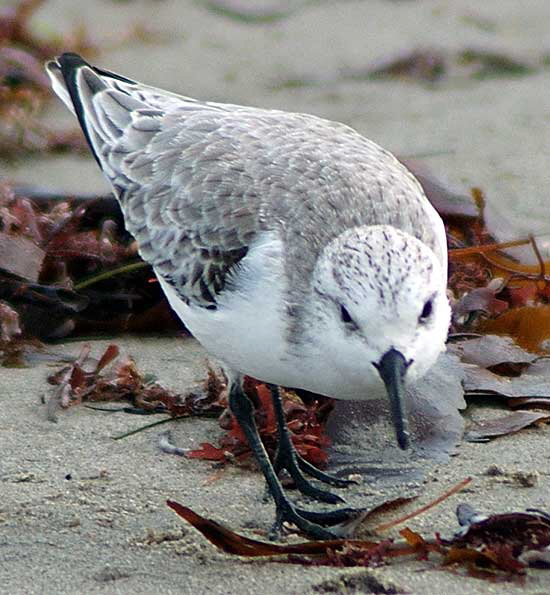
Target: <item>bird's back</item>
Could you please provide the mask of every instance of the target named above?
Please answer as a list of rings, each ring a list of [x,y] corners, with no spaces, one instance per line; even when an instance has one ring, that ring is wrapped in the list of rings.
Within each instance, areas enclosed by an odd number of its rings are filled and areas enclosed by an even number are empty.
[[[446,272],[445,236],[441,220],[432,208],[415,178],[389,153],[347,126],[308,115],[204,102],[174,95],[89,66],[80,57],[70,54],[47,66],[57,93],[76,112],[95,157],[112,184],[123,209],[127,228],[137,238],[142,256],[190,302],[215,308],[216,296],[225,286],[227,274],[245,255],[261,232],[275,230],[290,248],[285,257],[294,263],[288,270],[290,286],[310,275],[319,253],[331,240],[350,227],[387,223],[414,236],[433,249]]]

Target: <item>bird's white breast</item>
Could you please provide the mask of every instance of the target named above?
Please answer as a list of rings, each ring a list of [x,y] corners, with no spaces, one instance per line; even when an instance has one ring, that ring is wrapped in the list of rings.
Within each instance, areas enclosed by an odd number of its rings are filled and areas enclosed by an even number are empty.
[[[230,287],[218,296],[216,311],[187,304],[179,297],[175,289],[159,276],[159,280],[171,306],[197,340],[204,346],[207,351],[235,370],[267,382],[289,385],[293,376],[285,339],[284,298],[286,286],[281,253],[281,242],[275,234],[270,233],[261,236],[238,265],[230,281]]]
[[[265,233],[250,249],[246,257],[240,262],[231,282],[231,288],[219,294],[217,310],[212,310],[186,304],[178,295],[174,288],[159,276],[159,280],[170,304],[189,330],[207,351],[232,369],[266,382],[289,387],[299,388],[342,399],[359,399],[374,398],[384,393],[383,385],[378,375],[368,366],[357,366],[350,362],[354,374],[343,374],[334,367],[330,337],[317,336],[316,340],[299,346],[289,344],[287,333],[288,323],[286,305],[287,285],[282,255],[283,246],[280,238],[273,233]],[[312,335],[316,336],[315,329],[310,329]]]

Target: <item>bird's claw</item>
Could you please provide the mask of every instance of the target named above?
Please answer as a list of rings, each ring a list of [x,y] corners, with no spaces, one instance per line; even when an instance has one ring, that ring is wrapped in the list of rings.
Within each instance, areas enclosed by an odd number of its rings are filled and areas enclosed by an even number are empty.
[[[341,479],[326,473],[318,469],[298,454],[292,445],[287,446],[280,445],[274,463],[274,469],[277,475],[282,469],[286,470],[294,482],[296,488],[303,494],[319,501],[334,504],[345,502],[344,498],[325,490],[322,490],[313,485],[304,475],[304,473],[324,483],[338,487],[345,487],[355,482],[349,480]]]
[[[319,540],[327,540],[336,539],[337,537],[331,530],[307,519],[303,514],[308,512],[297,509],[289,502],[284,502],[277,507],[276,520],[269,532],[269,538],[272,540],[279,540],[284,523],[287,522],[296,526],[311,538]]]

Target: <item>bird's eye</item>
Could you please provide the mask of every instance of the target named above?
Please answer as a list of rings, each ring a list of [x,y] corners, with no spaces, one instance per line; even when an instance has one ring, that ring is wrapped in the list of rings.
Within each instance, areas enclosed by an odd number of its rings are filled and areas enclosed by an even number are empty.
[[[351,326],[356,327],[356,325],[348,311],[343,305],[340,305],[340,315],[342,322],[348,326]]]
[[[423,309],[419,318],[419,322],[423,323],[426,322],[431,315],[433,310],[433,303],[432,299],[431,299],[425,302]]]

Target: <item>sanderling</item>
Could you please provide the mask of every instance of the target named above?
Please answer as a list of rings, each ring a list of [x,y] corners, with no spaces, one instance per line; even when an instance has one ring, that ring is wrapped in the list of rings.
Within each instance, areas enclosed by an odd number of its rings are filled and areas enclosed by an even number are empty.
[[[119,200],[127,228],[137,240],[141,256],[151,264],[173,309],[206,350],[223,362],[229,381],[229,403],[260,465],[276,505],[277,527],[288,520],[315,538],[332,538],[329,526],[346,516],[350,509],[325,513],[299,509],[289,500],[278,479],[278,471],[287,470],[302,493],[332,504],[343,499],[310,483],[302,472],[331,485],[344,486],[349,482],[321,472],[296,455],[285,423],[277,385],[299,388],[341,399],[370,399],[387,393],[399,446],[406,448],[409,442],[404,386],[425,374],[443,350],[451,314],[446,294],[447,254],[444,226],[414,176],[390,154],[348,126],[309,115],[200,101],[163,91],[91,66],[76,54],[67,53],[46,65],[56,93],[77,116],[90,148]],[[269,460],[256,429],[252,404],[241,388],[244,373],[270,385],[279,427],[279,450],[273,463]]]

